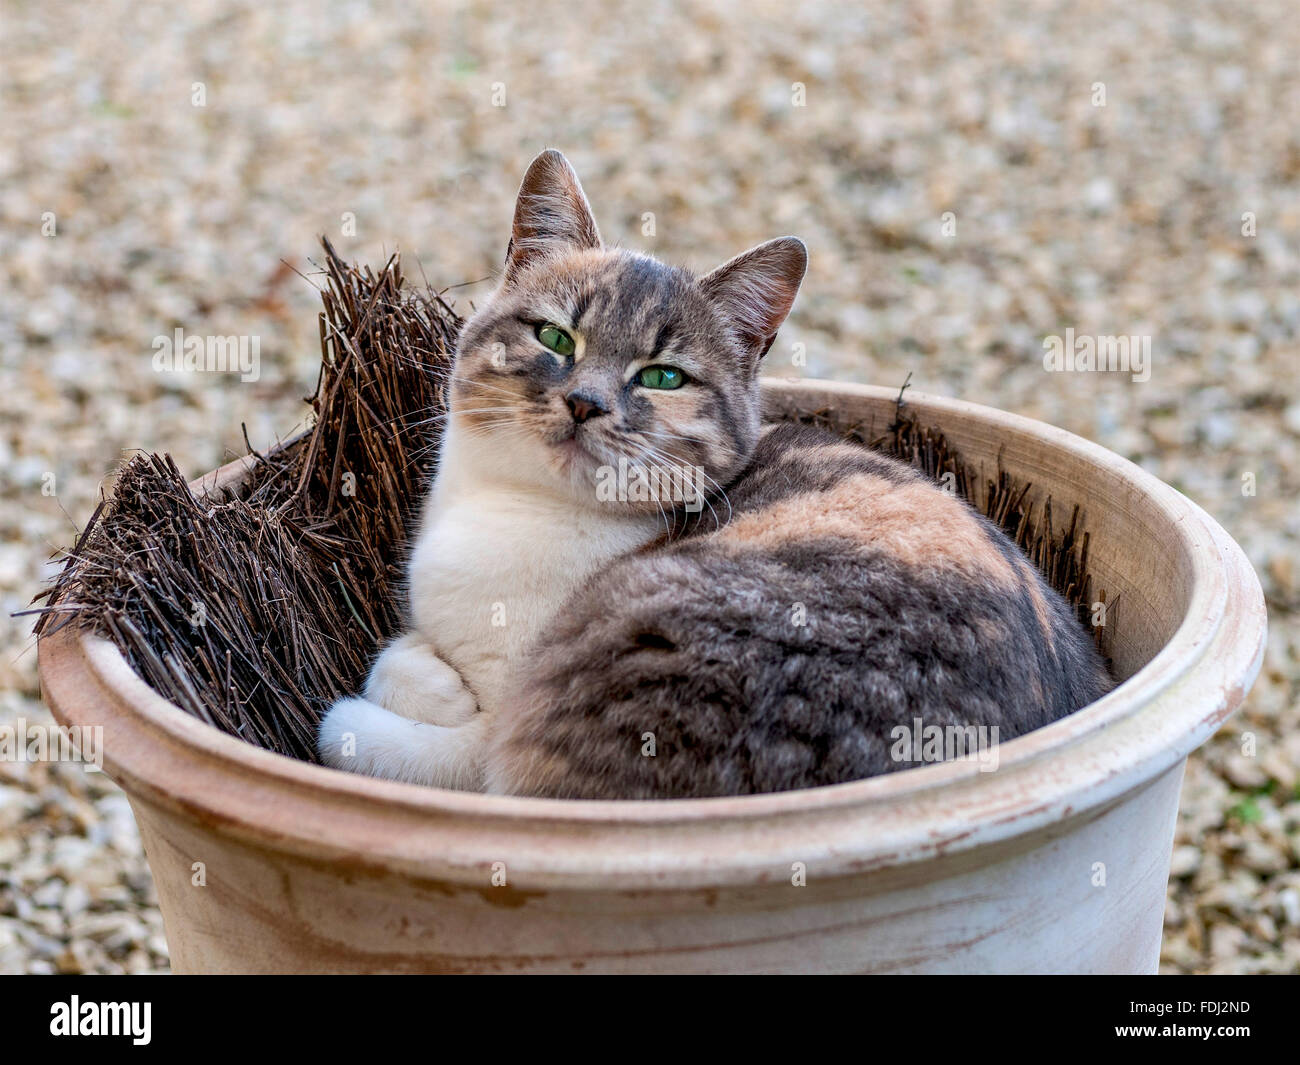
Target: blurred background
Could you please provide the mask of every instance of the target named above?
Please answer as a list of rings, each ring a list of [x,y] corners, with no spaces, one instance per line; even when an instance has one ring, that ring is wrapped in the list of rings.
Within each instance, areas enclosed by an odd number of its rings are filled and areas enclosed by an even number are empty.
[[[1245,546],[1266,588],[1272,623],[1264,669],[1246,707],[1188,766],[1170,886],[1162,969],[1181,972],[1300,972],[1300,340],[1300,23],[1289,1],[1125,0],[1121,2],[721,3],[539,0],[523,5],[422,4],[0,0],[0,722],[49,720],[39,701],[30,618],[9,618],[29,603],[131,449],[168,450],[193,475],[243,453],[241,424],[258,449],[301,428],[318,361],[317,297],[309,282],[322,233],[347,257],[378,266],[399,248],[409,275],[448,287],[465,310],[504,257],[514,193],[527,162],[545,146],[564,150],[580,172],[606,239],[704,270],[760,240],[793,232],[810,245],[811,270],[768,372],[868,382],[960,397],[1053,422],[1125,455],[1203,504]],[[166,943],[129,807],[109,780],[73,765],[0,762],[0,972],[165,971]],[[1075,333],[1152,337],[1151,378],[1043,371],[1043,336]],[[260,376],[156,373],[155,337],[185,333],[259,337]],[[1256,735],[1256,757],[1241,754],[1244,732]]]

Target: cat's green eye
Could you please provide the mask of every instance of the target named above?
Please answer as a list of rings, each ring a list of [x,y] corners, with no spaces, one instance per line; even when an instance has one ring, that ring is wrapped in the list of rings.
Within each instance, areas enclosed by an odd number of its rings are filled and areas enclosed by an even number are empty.
[[[536,335],[540,343],[562,357],[569,357],[573,355],[575,350],[575,341],[568,333],[558,326],[552,323],[545,323],[537,327]]]
[[[636,377],[636,383],[644,387],[653,389],[670,390],[682,387],[686,382],[685,374],[680,370],[665,366],[648,366],[639,371]]]

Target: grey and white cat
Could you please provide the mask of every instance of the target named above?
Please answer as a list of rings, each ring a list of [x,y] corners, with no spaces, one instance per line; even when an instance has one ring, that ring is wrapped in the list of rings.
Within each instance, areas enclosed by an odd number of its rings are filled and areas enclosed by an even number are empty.
[[[379,654],[361,697],[337,701],[320,725],[319,752],[325,764],[382,777],[492,793],[584,798],[661,798],[765,792],[840,782],[904,767],[890,752],[896,725],[997,726],[1002,740],[1048,723],[1101,696],[1111,683],[1093,645],[1065,603],[996,527],[905,465],[805,426],[760,426],[758,367],[794,301],[806,268],[805,245],[791,236],[764,243],[701,277],[634,252],[605,248],[576,174],[562,155],[549,150],[533,161],[520,188],[501,285],[461,331],[437,471],[409,563],[409,629]],[[613,469],[633,476],[670,469],[706,497],[607,491]]]

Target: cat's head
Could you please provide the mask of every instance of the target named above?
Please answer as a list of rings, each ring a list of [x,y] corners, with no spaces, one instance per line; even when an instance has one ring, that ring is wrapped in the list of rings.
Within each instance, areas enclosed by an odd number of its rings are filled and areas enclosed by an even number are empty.
[[[462,329],[455,364],[450,404],[458,443],[482,472],[526,481],[591,502],[612,469],[659,467],[698,471],[704,485],[726,483],[743,468],[755,447],[759,430],[758,366],[790,309],[807,266],[806,248],[798,238],[786,237],[761,244],[702,277],[635,252],[605,247],[576,173],[561,153],[547,150],[531,163],[519,192],[503,276],[498,289]],[[628,498],[621,505],[654,511],[659,503]]]

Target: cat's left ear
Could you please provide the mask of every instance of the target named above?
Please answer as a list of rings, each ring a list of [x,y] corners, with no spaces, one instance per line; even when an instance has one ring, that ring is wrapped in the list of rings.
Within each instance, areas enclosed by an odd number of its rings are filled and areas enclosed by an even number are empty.
[[[535,158],[525,174],[518,193],[510,243],[507,250],[505,274],[507,284],[523,269],[545,256],[563,248],[601,248],[601,240],[594,216],[575,171],[563,154],[554,150],[547,150]]]
[[[767,352],[792,306],[807,268],[807,249],[802,241],[791,235],[761,244],[727,262],[701,279],[701,287],[730,320],[743,345],[753,354],[755,365]]]

